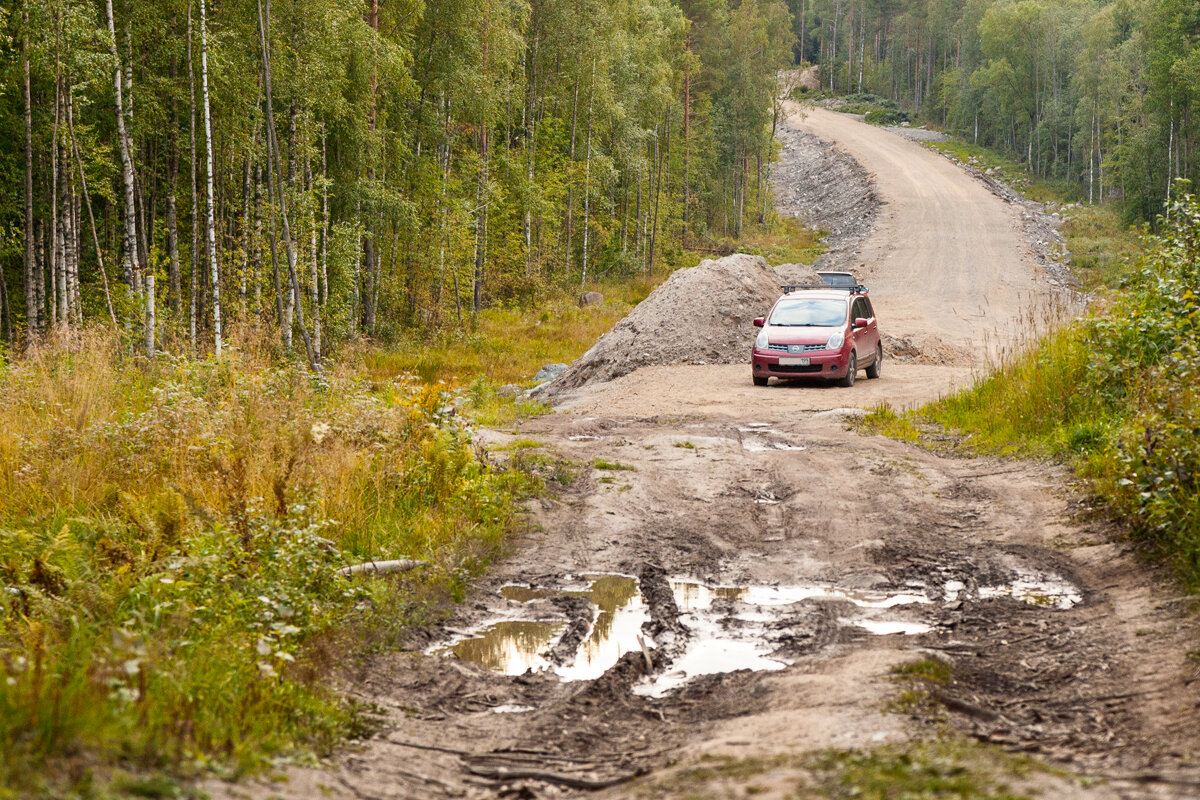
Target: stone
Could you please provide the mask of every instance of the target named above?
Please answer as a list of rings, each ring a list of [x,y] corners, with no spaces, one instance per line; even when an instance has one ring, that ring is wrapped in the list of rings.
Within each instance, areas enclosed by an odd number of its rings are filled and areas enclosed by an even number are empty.
[[[601,293],[593,291],[586,291],[581,293],[578,300],[578,304],[581,308],[593,305],[598,305],[604,302],[604,297]]]
[[[545,365],[538,371],[534,377],[534,382],[539,384],[554,380],[569,367],[564,363],[553,363]]]

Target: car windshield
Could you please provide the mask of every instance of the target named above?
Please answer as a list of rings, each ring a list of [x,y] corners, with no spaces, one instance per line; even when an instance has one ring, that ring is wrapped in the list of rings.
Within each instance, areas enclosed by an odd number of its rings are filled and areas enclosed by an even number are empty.
[[[846,301],[841,299],[795,298],[779,301],[772,312],[768,323],[773,326],[797,326],[830,327],[839,326],[846,321]]]

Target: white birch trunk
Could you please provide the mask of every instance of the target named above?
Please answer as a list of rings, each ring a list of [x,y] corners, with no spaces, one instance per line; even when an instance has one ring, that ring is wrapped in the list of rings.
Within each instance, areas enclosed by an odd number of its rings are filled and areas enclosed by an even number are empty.
[[[206,146],[206,175],[207,185],[206,208],[206,236],[208,244],[212,294],[215,354],[219,358],[222,354],[222,331],[219,274],[216,247],[214,209],[213,146],[211,126],[211,116],[207,64],[207,45],[206,0],[200,0],[201,75],[203,111]]]

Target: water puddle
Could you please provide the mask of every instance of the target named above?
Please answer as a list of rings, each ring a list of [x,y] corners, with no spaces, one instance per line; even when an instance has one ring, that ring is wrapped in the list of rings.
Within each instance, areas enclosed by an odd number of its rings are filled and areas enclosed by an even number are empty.
[[[1062,611],[1082,602],[1082,591],[1060,576],[1016,563],[1004,564],[1017,576],[1005,584],[978,586],[954,579],[929,589],[917,582],[891,590],[851,589],[826,582],[792,585],[722,584],[681,577],[669,581],[681,624],[687,629],[686,646],[665,673],[645,679],[632,688],[636,694],[659,698],[699,676],[742,671],[781,671],[791,663],[785,656],[797,630],[812,628],[812,610],[796,606],[805,601],[839,602],[837,625],[880,636],[928,634],[935,629],[928,616],[941,588],[938,604],[947,606],[963,600],[1005,597]],[[647,647],[655,646],[640,630],[649,617],[637,579],[626,575],[590,574],[566,579],[556,586],[506,585],[498,593],[508,602],[500,617],[431,652],[479,663],[498,673],[516,676],[530,671],[551,673],[566,681],[597,679],[626,653],[640,649],[639,635]],[[589,608],[591,625],[576,646],[562,643],[574,617],[577,632]],[[522,713],[532,709],[510,703],[492,709],[496,713]],[[581,609],[577,600],[565,601],[561,598],[581,598],[589,602]]]
[[[925,623],[895,620],[876,620],[863,619],[859,620],[838,620],[842,624],[861,628],[874,635],[891,635],[895,634],[908,635],[917,635],[932,631],[933,627]]]
[[[461,660],[479,663],[494,671],[507,675],[520,675],[530,669],[539,670],[545,667],[546,661],[539,655],[565,627],[565,623],[517,620],[503,620],[492,623],[481,633],[453,644],[449,649]]]
[[[636,578],[619,575],[587,575],[585,583],[552,588],[511,585],[503,587],[499,592],[504,598],[529,607],[520,612],[545,615],[544,619],[506,619],[491,622],[448,647],[434,650],[441,653],[451,652],[461,660],[476,662],[504,675],[519,675],[529,671],[549,671],[568,681],[596,679],[626,653],[640,648],[638,640],[642,625],[648,619]],[[594,607],[591,629],[570,658],[560,664],[548,658],[567,626],[567,621],[560,612],[543,602],[557,597],[578,597],[588,599]]]
[[[791,607],[806,600],[844,601],[862,610],[864,617],[840,619],[838,624],[863,628],[869,633],[879,635],[901,634],[913,635],[932,631],[932,625],[907,620],[878,618],[894,607],[924,605],[932,602],[926,595],[908,591],[886,593],[843,589],[827,584],[769,586],[765,585],[714,585],[680,577],[671,582],[675,602],[680,611],[680,621],[689,631],[688,646],[669,671],[635,686],[633,691],[642,696],[661,697],[699,676],[731,672],[736,670],[771,671],[781,670],[792,662],[775,654],[795,625],[789,625],[785,618],[796,610]]]
[[[889,593],[840,589],[831,585],[823,584],[773,586],[757,585],[733,586],[709,586],[703,583],[682,579],[671,582],[676,601],[681,611],[709,608],[714,599],[733,600],[756,606],[774,606],[789,605],[811,599],[848,601],[862,608],[885,609],[900,605],[932,603],[926,595],[909,592],[897,592]]]
[[[742,446],[745,451],[752,452],[793,451],[803,451],[807,449],[804,445],[794,445],[783,441],[762,439],[757,437],[745,437],[742,441]]]
[[[1008,583],[995,586],[982,586],[970,591],[963,582],[954,580],[945,582],[943,586],[944,598],[947,603],[973,597],[980,599],[1007,597],[1019,600],[1030,605],[1044,606],[1060,610],[1068,610],[1083,601],[1082,593],[1079,588],[1054,573],[1037,572],[1023,567],[1016,567],[1017,577]]]

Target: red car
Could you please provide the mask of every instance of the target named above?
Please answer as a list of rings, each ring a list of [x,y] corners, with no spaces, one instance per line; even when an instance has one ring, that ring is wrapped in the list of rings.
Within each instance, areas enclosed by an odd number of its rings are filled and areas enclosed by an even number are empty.
[[[848,289],[785,287],[785,294],[777,300],[767,317],[754,319],[754,325],[763,329],[755,341],[752,357],[752,375],[755,386],[767,386],[770,377],[783,378],[811,377],[837,381],[842,386],[853,386],[858,370],[864,368],[868,378],[879,378],[881,370],[883,354],[877,321],[864,287],[856,286]]]

